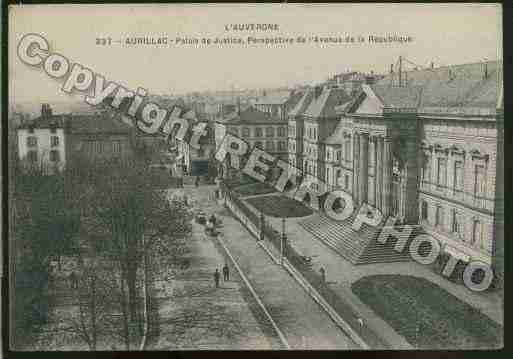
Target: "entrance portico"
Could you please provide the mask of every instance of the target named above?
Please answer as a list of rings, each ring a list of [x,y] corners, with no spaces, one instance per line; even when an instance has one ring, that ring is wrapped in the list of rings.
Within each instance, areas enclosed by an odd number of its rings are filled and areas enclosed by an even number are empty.
[[[417,125],[416,114],[412,111],[403,111],[399,114],[395,112],[385,112],[384,116],[379,118],[353,118],[355,126],[353,133],[353,197],[356,204],[368,203],[380,210],[385,217],[393,216],[403,223],[418,223],[417,196],[418,174]]]

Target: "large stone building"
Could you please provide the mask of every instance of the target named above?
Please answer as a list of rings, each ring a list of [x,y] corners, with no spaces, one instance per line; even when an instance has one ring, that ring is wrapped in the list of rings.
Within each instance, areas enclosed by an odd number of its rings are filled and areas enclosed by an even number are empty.
[[[244,140],[252,147],[254,146],[265,150],[269,153],[279,158],[286,160],[288,155],[287,148],[287,129],[286,122],[280,118],[272,117],[268,113],[258,110],[254,107],[250,107],[240,112],[233,118],[224,123],[228,132]]]
[[[368,203],[378,208],[386,216],[394,216],[402,223],[420,224],[423,230],[440,240],[446,250],[464,261],[477,260],[492,263],[495,251],[501,251],[502,239],[494,238],[494,225],[496,210],[496,197],[503,195],[496,192],[496,180],[499,158],[497,124],[502,112],[502,63],[486,62],[410,71],[404,76],[409,82],[397,83],[397,76],[391,75],[372,85],[363,85],[360,94],[349,102],[344,103],[343,98],[337,99],[337,117],[324,122],[305,120],[303,157],[305,169],[333,186],[351,193],[356,203]],[[323,125],[329,137],[322,141]],[[318,147],[323,141],[330,154]],[[317,172],[312,168],[318,159]]]
[[[31,121],[26,121],[17,129],[18,143],[18,154],[20,159],[25,166],[32,167],[36,166],[40,168],[46,173],[52,173],[63,170],[67,162],[75,160],[79,156],[86,159],[95,160],[101,160],[115,158],[126,158],[133,154],[133,146],[132,127],[104,113],[98,113],[82,115],[76,114],[64,114],[54,115],[48,104],[42,104],[41,116]]]

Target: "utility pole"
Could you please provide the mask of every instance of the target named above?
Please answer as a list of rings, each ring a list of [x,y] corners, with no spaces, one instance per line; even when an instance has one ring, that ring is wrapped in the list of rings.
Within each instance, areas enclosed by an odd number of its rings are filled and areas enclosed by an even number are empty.
[[[282,231],[280,243],[280,263],[283,267],[284,248],[284,242],[286,238],[285,229],[285,217],[283,217],[282,220]]]

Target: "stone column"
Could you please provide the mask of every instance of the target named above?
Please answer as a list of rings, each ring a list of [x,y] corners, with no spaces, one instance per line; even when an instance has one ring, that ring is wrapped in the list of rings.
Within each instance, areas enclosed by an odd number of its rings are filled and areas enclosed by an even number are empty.
[[[405,150],[407,154],[407,158],[404,189],[404,199],[403,206],[405,223],[418,223],[418,184],[419,180],[418,175],[418,164],[419,160],[418,155],[418,147],[415,138],[409,137],[406,142],[406,146]]]
[[[382,199],[382,209],[383,215],[388,216],[391,212],[391,202],[392,180],[392,143],[390,138],[384,138],[383,153],[383,176]]]
[[[369,134],[360,134],[360,155],[359,176],[360,174],[359,183],[359,203],[368,202],[368,156],[369,152],[368,148],[369,144]]]
[[[374,175],[373,182],[373,192],[372,205],[377,208],[378,203],[377,196],[378,174],[378,167],[377,169],[378,163],[378,137],[374,136],[372,141],[373,143],[373,177]]]
[[[359,177],[360,155],[360,134],[356,131],[353,136],[353,181],[352,194],[355,204],[355,205],[359,204]]]
[[[384,148],[384,144],[383,137],[377,137],[377,149],[376,172],[376,205],[378,209],[382,210],[383,197],[383,164],[384,156],[383,158]]]

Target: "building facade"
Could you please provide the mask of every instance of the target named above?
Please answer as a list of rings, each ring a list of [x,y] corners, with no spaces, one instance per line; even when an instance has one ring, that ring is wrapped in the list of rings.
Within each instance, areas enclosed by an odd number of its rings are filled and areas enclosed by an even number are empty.
[[[315,87],[312,100],[306,109],[303,115],[303,120],[302,157],[303,163],[302,168],[304,172],[322,181],[326,178],[326,145],[325,141],[333,132],[340,121],[340,117],[336,111],[336,107],[349,102],[351,98],[346,93],[342,88]]]
[[[498,154],[497,119],[501,112],[499,99],[502,88],[502,65],[496,62],[487,62],[408,72],[408,84],[389,85],[393,82],[386,78],[375,85],[364,85],[361,94],[340,111],[342,115],[333,142],[338,138],[340,179],[337,184],[343,189],[351,193],[356,203],[368,203],[378,208],[386,216],[394,216],[402,223],[419,224],[423,230],[439,240],[443,244],[444,250],[465,261],[478,260],[491,264],[497,244],[494,239],[494,226],[496,206],[496,186]]]
[[[290,165],[295,167],[302,171],[303,169],[303,147],[304,125],[304,113],[310,104],[314,97],[314,91],[310,89],[306,89],[298,103],[288,112],[288,161]]]
[[[236,136],[244,140],[252,147],[256,147],[262,149],[278,158],[287,161],[288,156],[287,147],[287,122],[278,118],[272,117],[267,113],[259,110],[254,107],[251,107],[237,114],[237,116],[225,122],[227,132]]]
[[[41,116],[31,121],[27,121],[17,129],[19,158],[24,166],[31,167],[38,167],[48,174],[63,170],[66,164],[80,157],[94,161],[116,158],[127,158],[133,155],[132,127],[105,114],[74,115],[76,114],[54,115],[48,104],[43,104]]]

